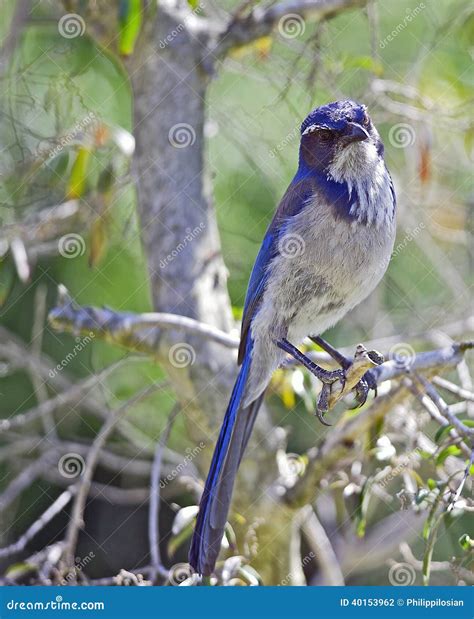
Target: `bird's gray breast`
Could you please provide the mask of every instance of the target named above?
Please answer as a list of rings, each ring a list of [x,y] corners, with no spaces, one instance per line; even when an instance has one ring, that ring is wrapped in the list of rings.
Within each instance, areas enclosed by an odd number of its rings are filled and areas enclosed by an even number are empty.
[[[265,299],[261,309],[271,324],[286,323],[290,340],[296,343],[311,334],[319,334],[334,324],[346,313],[370,294],[382,277],[388,265],[394,242],[395,226],[393,222],[381,227],[363,224],[356,220],[348,220],[335,216],[334,209],[316,202],[308,204],[292,221],[281,236],[279,243],[279,254],[271,266],[272,273],[264,296],[273,301],[265,307]]]

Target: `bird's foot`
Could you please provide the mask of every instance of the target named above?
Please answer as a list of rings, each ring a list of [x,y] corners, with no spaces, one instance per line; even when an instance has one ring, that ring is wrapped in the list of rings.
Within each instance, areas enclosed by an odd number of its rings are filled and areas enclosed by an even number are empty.
[[[378,391],[377,392],[378,386],[376,378],[371,370],[369,370],[364,375],[362,379],[366,381],[369,390],[373,390],[374,392],[374,397],[377,397]]]
[[[300,351],[287,340],[283,339],[276,342],[279,348],[288,353],[305,367],[316,377],[322,382],[322,389],[318,401],[316,409],[316,415],[322,424],[329,426],[331,425],[324,420],[324,414],[328,412],[329,408],[329,399],[331,391],[331,387],[335,382],[340,381],[343,389],[346,378],[345,369],[341,369],[330,371],[320,367]]]
[[[360,381],[355,385],[354,389],[357,401],[359,406],[363,406],[367,400],[368,394],[370,390],[374,390],[374,397],[377,397],[377,381],[371,369],[365,373]],[[348,370],[353,361],[347,357],[319,336],[315,337],[310,336],[310,339],[319,346],[333,358],[344,370]],[[374,351],[369,351],[369,355],[377,365],[383,363],[383,357]]]
[[[369,391],[369,387],[367,382],[363,377],[354,387],[355,394],[355,398],[358,404],[358,407],[362,407],[366,403],[368,396]]]
[[[371,370],[368,370],[363,376],[360,381],[356,384],[354,388],[355,394],[355,398],[360,408],[366,403],[370,389],[374,391],[374,399],[378,394],[377,386],[378,387],[376,378]]]

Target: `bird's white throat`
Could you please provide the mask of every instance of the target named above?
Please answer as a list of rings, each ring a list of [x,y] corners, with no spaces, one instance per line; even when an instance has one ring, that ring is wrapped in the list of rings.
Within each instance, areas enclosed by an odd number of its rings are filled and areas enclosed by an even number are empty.
[[[394,208],[389,176],[382,157],[378,153],[374,143],[367,141],[353,143],[344,147],[337,152],[328,170],[329,176],[337,182],[347,184],[350,195],[354,198],[349,211],[358,221],[379,227],[389,223],[393,218]]]

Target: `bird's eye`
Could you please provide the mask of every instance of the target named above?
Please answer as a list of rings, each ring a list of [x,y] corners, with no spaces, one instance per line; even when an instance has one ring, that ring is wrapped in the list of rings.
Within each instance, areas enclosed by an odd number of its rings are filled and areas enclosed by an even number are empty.
[[[324,140],[329,140],[333,137],[333,133],[331,130],[322,128],[318,130],[318,135],[321,140],[326,141]]]
[[[365,113],[362,123],[363,127],[368,128],[370,124],[370,120],[369,118]]]

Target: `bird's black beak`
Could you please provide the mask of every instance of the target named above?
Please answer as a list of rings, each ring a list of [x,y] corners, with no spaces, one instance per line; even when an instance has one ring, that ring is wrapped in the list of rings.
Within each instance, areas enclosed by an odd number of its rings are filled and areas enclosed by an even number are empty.
[[[365,140],[370,137],[367,131],[360,125],[352,122],[348,124],[348,128],[344,133],[344,139],[347,143],[351,143]]]

